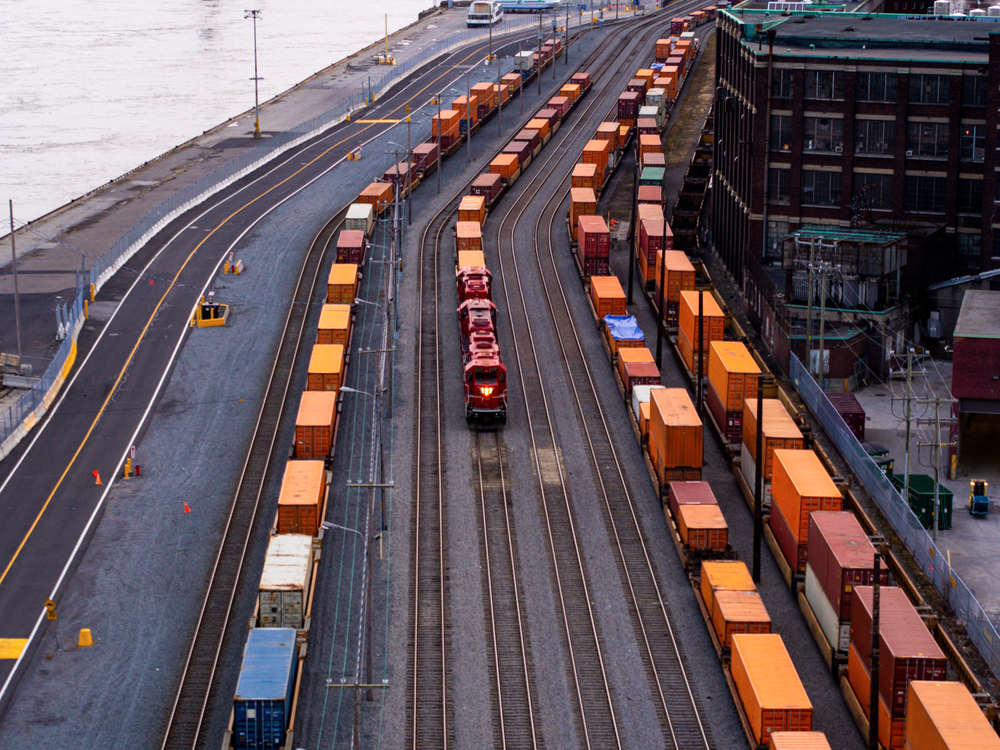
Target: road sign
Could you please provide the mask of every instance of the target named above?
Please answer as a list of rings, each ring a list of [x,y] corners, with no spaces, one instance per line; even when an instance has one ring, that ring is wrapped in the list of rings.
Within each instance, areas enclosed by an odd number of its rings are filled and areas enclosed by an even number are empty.
[[[58,619],[55,602],[50,599],[45,602],[45,606],[47,611],[47,616],[48,620],[53,621]]]
[[[136,448],[133,444],[129,450],[129,458],[134,462],[135,460]]]

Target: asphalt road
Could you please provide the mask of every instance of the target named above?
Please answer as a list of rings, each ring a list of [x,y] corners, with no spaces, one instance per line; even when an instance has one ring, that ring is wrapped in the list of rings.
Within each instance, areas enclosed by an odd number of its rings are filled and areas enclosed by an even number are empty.
[[[0,543],[0,612],[0,639],[33,639],[46,624],[43,604],[50,596],[58,603],[65,584],[102,515],[112,475],[119,470],[130,446],[139,442],[186,336],[194,305],[230,251],[252,236],[262,218],[326,173],[351,150],[390,128],[401,115],[404,103],[425,104],[431,94],[464,78],[464,67],[482,58],[487,43],[479,43],[419,72],[362,116],[287,154],[255,175],[245,178],[169,225],[128,264],[137,272],[122,271],[102,290],[97,302],[114,302],[116,309],[105,324],[84,332],[79,346],[83,356],[49,417],[4,465],[5,472],[0,491],[0,512],[7,522]],[[5,680],[0,701],[7,702],[15,681],[10,678],[28,659],[0,661],[0,679]],[[351,201],[354,194],[332,195],[329,213]],[[99,472],[104,484],[95,484],[94,470]]]

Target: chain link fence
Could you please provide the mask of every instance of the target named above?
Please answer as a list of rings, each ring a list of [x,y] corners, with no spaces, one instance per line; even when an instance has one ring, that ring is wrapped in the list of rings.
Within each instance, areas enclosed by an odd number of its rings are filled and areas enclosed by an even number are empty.
[[[396,82],[429,61],[471,42],[489,35],[489,28],[466,30],[428,48],[403,63],[393,66],[378,80],[367,85],[367,91],[354,92],[330,110],[272,138],[267,139],[195,183],[184,188],[163,201],[128,231],[107,251],[94,261],[89,273],[89,286],[79,284],[76,298],[67,310],[67,336],[38,382],[0,416],[0,459],[24,436],[18,433],[31,417],[40,418],[45,411],[37,411],[57,382],[82,326],[83,300],[92,290],[94,294],[140,249],[171,221],[234,182],[298,145],[341,123],[352,113],[383,95]],[[500,36],[535,25],[533,20],[504,23],[504,29],[494,34],[500,44]]]
[[[936,589],[949,604],[957,617],[965,626],[969,636],[995,675],[1000,675],[1000,638],[994,625],[975,597],[956,572],[950,568],[948,561],[895,487],[867,453],[798,358],[791,353],[789,373],[796,389],[870,493],[881,511]]]

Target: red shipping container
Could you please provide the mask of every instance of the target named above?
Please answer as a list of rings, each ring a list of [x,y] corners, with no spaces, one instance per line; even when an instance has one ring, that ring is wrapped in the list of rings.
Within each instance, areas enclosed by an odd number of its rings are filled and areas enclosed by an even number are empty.
[[[606,140],[610,142],[610,152],[615,154],[620,146],[619,138],[620,132],[618,122],[604,122],[599,125],[594,138],[600,140]]]
[[[807,560],[807,546],[797,542],[787,521],[782,513],[780,506],[772,501],[768,522],[774,537],[789,567],[795,572],[800,573],[804,572]]]
[[[618,120],[623,123],[634,124],[637,119],[640,102],[640,96],[637,92],[627,91],[621,94],[618,98]]]
[[[581,85],[581,94],[591,86],[591,75],[587,72],[577,72],[571,78],[571,83],[573,83]]]
[[[503,154],[516,154],[519,166],[523,166],[531,154],[531,147],[529,141],[514,140],[504,145]]]
[[[341,231],[337,241],[336,250],[336,263],[353,263],[360,264],[363,262],[366,243],[365,233],[360,230],[348,230],[346,229]]]
[[[544,119],[548,121],[550,125],[550,128],[554,128],[554,126],[560,122],[561,117],[558,110],[550,108],[546,108],[538,111],[535,116],[536,119]]]
[[[716,391],[713,383],[709,380],[707,391],[707,402],[712,414],[723,433],[727,442],[738,444],[742,438],[742,410],[726,411],[724,405]]]
[[[610,274],[608,257],[592,257],[584,257],[581,262],[583,267],[583,273],[585,277],[598,276],[605,276]]]
[[[647,82],[643,79],[634,78],[627,84],[626,89],[627,92],[635,92],[638,96],[639,106],[643,106],[645,99],[645,95],[647,88]]]
[[[531,150],[534,150],[538,145],[541,139],[541,135],[538,130],[525,128],[516,135],[514,139],[516,141],[524,141],[528,142]]]
[[[491,172],[482,174],[473,182],[469,194],[485,196],[487,205],[491,205],[495,201],[499,195],[503,186],[501,174]]]
[[[639,185],[637,193],[638,197],[637,200],[639,205],[648,204],[662,206],[662,189],[660,186],[648,185]],[[655,261],[655,252],[653,258]]]
[[[906,716],[907,683],[911,680],[946,680],[948,664],[946,658],[931,633],[902,590],[897,587],[880,587],[880,667],[879,693],[886,703],[893,718]],[[866,670],[871,671],[871,616],[873,595],[871,587],[861,586],[854,589],[851,618],[851,643],[855,648]]]
[[[810,515],[810,530],[808,538],[808,560],[824,593],[842,621],[850,621],[853,590],[858,586],[871,586],[874,580],[874,558],[877,552],[852,512],[813,511]],[[883,563],[881,570],[881,582],[887,585],[889,573]]]
[[[578,219],[578,252],[581,258],[590,258],[594,257],[608,259],[610,251],[610,239],[608,227],[603,217],[596,215],[581,215]]]
[[[658,254],[664,247],[664,241],[668,251],[673,251],[673,234],[669,225],[665,220],[646,217],[641,217],[640,222],[640,253],[649,264],[656,264]],[[668,271],[671,269],[668,264]]]
[[[680,505],[717,505],[717,501],[708,482],[700,481],[689,481],[687,482],[671,482],[668,489],[667,502],[672,516],[676,519]]]
[[[641,155],[642,167],[656,167],[665,168],[665,155],[661,152],[648,152]]]
[[[414,167],[417,172],[424,172],[436,167],[438,156],[438,144],[434,142],[427,142],[417,145],[413,150],[412,155],[414,163]]]
[[[560,118],[564,117],[569,110],[571,103],[569,98],[565,96],[557,96],[552,98],[548,102],[548,107],[555,110],[559,113]]]
[[[659,135],[659,129],[655,119],[642,117],[644,118],[638,118],[637,123],[637,130],[640,135]]]
[[[660,373],[655,363],[639,362],[626,362],[625,365],[626,376],[624,384],[626,393],[630,393],[634,385],[660,385]]]
[[[865,441],[865,414],[864,410],[853,393],[828,393],[827,397],[833,407],[844,420],[847,426],[860,443]]]

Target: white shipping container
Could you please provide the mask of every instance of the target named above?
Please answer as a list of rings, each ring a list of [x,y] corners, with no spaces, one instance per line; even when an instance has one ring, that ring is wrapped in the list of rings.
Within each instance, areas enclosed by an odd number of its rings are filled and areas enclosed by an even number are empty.
[[[756,465],[745,443],[741,442],[740,465],[741,471],[746,482],[752,493],[755,492],[756,472]],[[764,479],[762,493],[762,503],[766,509],[772,503],[771,482]]]
[[[313,539],[307,534],[279,534],[272,537],[268,546],[259,589],[259,626],[264,627],[277,627],[301,629],[305,628],[305,617],[313,564]]]
[[[640,404],[649,402],[650,398],[650,391],[655,388],[663,388],[666,386],[658,385],[634,385],[632,389],[632,410],[637,424],[640,424]]]
[[[825,593],[811,567],[807,561],[805,577],[805,596],[828,642],[834,650],[846,653],[850,644],[850,621],[840,622],[832,604],[828,600]]]
[[[366,236],[370,236],[375,223],[375,209],[373,205],[367,204],[356,203],[349,206],[345,221],[345,228],[351,230],[357,230],[365,232]]]

